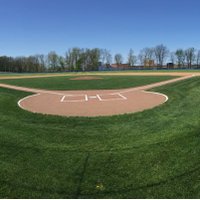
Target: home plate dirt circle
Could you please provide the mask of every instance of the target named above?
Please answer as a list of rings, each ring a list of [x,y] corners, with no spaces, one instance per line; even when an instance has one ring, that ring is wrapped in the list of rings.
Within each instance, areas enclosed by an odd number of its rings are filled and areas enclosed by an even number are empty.
[[[65,93],[62,91],[63,95],[45,93],[41,93],[27,97],[23,99],[19,102],[20,107],[26,110],[33,112],[47,114],[66,116],[107,116],[128,113],[136,112],[151,108],[161,104],[167,101],[167,97],[161,94],[142,91],[137,91],[124,93],[110,93],[114,91],[98,91],[98,95],[95,91],[90,91],[83,93]]]
[[[195,75],[191,75],[160,82],[151,84],[145,86],[141,86],[133,88],[118,90],[101,90],[79,91],[53,91],[13,86],[5,84],[0,84],[0,87],[30,92],[34,93],[34,95],[31,95],[19,100],[18,105],[23,109],[31,112],[38,113],[54,115],[67,116],[85,116],[90,117],[103,116],[120,115],[118,114],[132,113],[141,111],[155,107],[164,103],[169,99],[166,95],[160,93],[145,91],[147,90],[156,87],[179,81],[187,79],[192,77]]]

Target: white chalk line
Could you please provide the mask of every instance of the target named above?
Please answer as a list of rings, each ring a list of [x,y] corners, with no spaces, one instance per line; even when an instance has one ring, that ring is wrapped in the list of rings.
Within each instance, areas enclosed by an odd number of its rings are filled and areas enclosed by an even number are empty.
[[[70,95],[66,95],[62,96],[61,100],[60,101],[61,103],[65,102],[63,103],[68,102],[86,102],[90,100],[88,99],[98,99],[100,101],[108,101],[123,100],[127,100],[127,97],[126,97],[119,93],[115,94],[96,94],[95,96],[91,96],[86,94]],[[116,98],[112,98],[106,99],[102,97],[104,96],[115,96],[113,95],[118,95],[118,97]],[[74,98],[79,97],[85,97],[82,99],[77,99],[79,100],[74,99],[74,100],[69,99],[70,97]]]
[[[62,103],[62,102],[66,103],[64,102],[84,102],[88,101],[88,95],[84,94],[79,94],[81,95],[65,95],[61,98],[60,102]],[[68,98],[72,97],[74,98],[75,97],[83,97],[83,99],[77,99],[79,100],[74,99],[74,100]]]
[[[166,95],[158,92],[154,92],[150,91],[141,90],[141,92],[146,93],[153,94],[157,95],[162,96],[166,99],[165,100],[163,103],[166,103],[169,99],[170,98]]]
[[[65,95],[61,98],[60,102],[64,102],[64,100],[66,96]]]
[[[21,103],[26,100],[30,98],[35,97],[40,95],[42,94],[38,93],[36,94],[30,95],[19,100],[18,103],[17,103],[20,108],[24,110],[28,110],[22,106]],[[34,112],[33,110],[32,112]]]
[[[98,94],[97,95],[98,99],[101,101],[114,101],[123,100],[127,100],[127,97],[123,96],[121,93],[117,93],[115,94],[100,94],[102,95]],[[115,96],[113,95],[119,95],[117,96],[119,97],[115,98],[104,99],[103,96]]]
[[[97,95],[96,95],[100,102],[101,100],[102,102],[102,99],[98,93]]]
[[[62,98],[60,102],[64,102],[64,100],[66,97],[67,96],[73,96],[75,95],[71,94],[64,95],[64,93],[54,92],[42,90],[36,90],[32,89],[32,92],[28,87],[30,93],[31,92],[38,93],[36,94],[30,95],[18,101],[18,106],[23,109],[26,110],[21,104],[22,102],[23,101],[33,97],[41,95],[41,93],[51,94],[56,95],[62,96]],[[123,94],[126,93],[140,90],[140,91],[148,93],[153,93],[155,94],[164,96],[166,100],[164,101],[167,102],[169,98],[168,97],[167,95],[156,92],[150,92],[140,89],[143,87],[145,87],[146,86],[141,86],[141,87],[133,88],[108,94],[101,94],[101,96],[104,95],[115,95],[117,94],[122,97],[122,99],[126,100],[127,98],[121,94]],[[194,74],[190,75],[192,76],[183,77],[175,79],[172,79],[169,83],[169,81],[160,82],[161,84],[162,85],[157,85],[157,83],[148,86],[148,84],[145,89],[149,89],[160,86],[167,84],[173,83],[174,82],[191,78],[197,76]],[[107,99],[107,100],[101,98],[99,94],[96,95],[96,96],[99,100],[100,101],[107,101],[120,100],[115,98],[111,99]],[[88,95],[85,95],[85,100],[82,100],[81,102],[88,101]],[[71,102],[79,102],[81,101],[79,100],[71,100]],[[10,88],[11,89],[13,89],[11,85]],[[1,85],[3,87],[7,87],[2,85]],[[20,91],[20,86],[19,89]]]
[[[189,76],[186,76],[170,80],[163,81],[158,83],[153,83],[148,85],[140,86],[128,89],[126,89],[119,91],[119,90],[115,92],[110,93],[109,95],[122,94],[134,91],[143,90],[144,90],[143,87],[146,90],[161,86],[172,83],[183,80],[196,76],[197,75],[193,74]],[[57,95],[61,96],[66,95],[75,95],[71,93],[66,94],[62,92],[57,92],[35,89],[27,88],[27,92],[39,93],[42,94],[42,93],[47,94]],[[19,86],[15,86],[4,84],[0,84],[0,86],[5,87],[10,89],[14,89],[18,88],[18,90],[25,91],[26,88],[21,87]],[[105,94],[100,94],[103,95],[107,95]],[[79,95],[78,93],[77,95]],[[81,93],[80,95],[82,95]]]
[[[125,100],[127,100],[127,97],[124,96],[120,93],[117,94]]]
[[[140,91],[138,90],[142,91],[155,88],[158,87],[159,87],[169,84],[174,83],[179,81],[184,80],[191,78],[192,78],[197,75],[193,74],[193,75],[181,77],[179,78],[168,80],[160,82],[153,83],[148,85],[140,86],[128,89],[126,89],[112,93],[110,94],[115,94],[120,93],[122,94],[135,91]]]
[[[146,91],[146,90],[161,86],[172,83],[179,81],[188,79],[193,77],[197,75],[193,74],[189,76],[186,76],[170,80],[164,81],[159,83],[155,83],[144,86],[141,86],[133,88],[127,89],[121,91],[113,92],[115,93],[101,94],[97,94],[96,96],[99,100],[100,101],[107,101],[124,100],[128,100],[126,99],[128,98],[123,95],[122,94],[128,93],[136,91],[141,91],[143,92],[155,94],[164,96],[166,100],[165,102],[168,101],[168,97],[167,95],[156,92],[151,92]],[[104,99],[101,97],[108,95],[117,95],[121,97],[122,98],[116,98]],[[72,102],[81,102],[83,101],[79,101],[75,100]],[[88,94],[87,96],[87,102],[89,98],[90,98]],[[145,90],[143,89],[141,88],[145,88]],[[75,95],[74,95],[72,96],[77,96]]]
[[[88,95],[85,95],[85,101],[88,101]]]

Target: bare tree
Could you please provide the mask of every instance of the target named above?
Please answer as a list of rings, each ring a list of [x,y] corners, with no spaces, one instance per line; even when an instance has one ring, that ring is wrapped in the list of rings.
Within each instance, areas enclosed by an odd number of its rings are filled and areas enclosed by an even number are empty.
[[[112,62],[112,56],[109,50],[105,49],[102,49],[101,52],[101,60],[102,64],[109,66]]]
[[[174,64],[176,61],[176,57],[175,52],[171,52],[170,55],[170,62]]]
[[[134,56],[134,52],[131,48],[128,55],[128,62],[129,66],[133,67],[136,63],[137,61],[137,59],[135,55]]]
[[[123,60],[123,59],[122,55],[118,53],[119,54],[116,54],[114,58],[117,65],[118,65],[122,64]]]
[[[103,65],[107,64],[106,63],[106,55],[108,50],[106,49],[102,49],[100,50],[101,52],[101,58],[100,59]]]
[[[110,52],[108,51],[107,50],[106,57],[106,65],[108,66],[112,64],[112,56]]]
[[[198,68],[200,64],[200,50],[198,50],[196,56],[196,64]]]
[[[191,68],[193,63],[195,59],[195,49],[193,48],[189,48],[185,50],[185,55],[188,68]]]
[[[144,65],[146,61],[149,61],[154,59],[154,49],[152,48],[145,48],[141,50],[138,56],[138,58],[140,61],[141,65]]]
[[[155,55],[156,60],[158,65],[162,67],[164,64],[165,60],[167,57],[169,53],[169,51],[167,47],[162,44],[161,45],[157,45],[154,49]]]
[[[175,53],[175,55],[177,59],[177,61],[179,68],[182,66],[184,66],[185,60],[185,53],[183,49],[177,49]]]

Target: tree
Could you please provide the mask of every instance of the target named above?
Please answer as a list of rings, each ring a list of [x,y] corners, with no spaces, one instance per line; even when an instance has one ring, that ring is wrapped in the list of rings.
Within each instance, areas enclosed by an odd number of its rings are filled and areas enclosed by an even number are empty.
[[[161,66],[161,68],[164,64],[164,62],[167,57],[169,53],[169,49],[168,51],[167,47],[162,44],[160,45],[158,45],[154,48],[155,56],[158,66]]]
[[[179,68],[182,66],[184,66],[185,58],[185,53],[183,49],[177,49],[175,53],[175,55],[177,59],[177,61]]]
[[[40,67],[39,71],[42,72],[46,71],[46,59],[45,55],[41,54],[36,55],[37,58],[40,66]]]
[[[100,58],[102,65],[105,65],[106,63],[106,57],[107,49],[101,49],[101,58]]]
[[[176,61],[176,57],[175,52],[171,52],[170,55],[170,62],[174,64]]]
[[[0,59],[0,71],[7,72],[11,72],[12,58],[10,57],[5,56],[1,56]]]
[[[84,53],[84,50],[76,47],[75,47],[71,49],[69,49],[66,53],[66,62],[68,67],[70,71],[75,71],[73,70],[77,71],[81,70],[81,68],[82,62],[81,62],[83,51]]]
[[[59,64],[58,63],[59,57],[56,53],[55,51],[50,51],[52,52],[48,53],[48,57],[47,55],[49,67],[54,71],[56,71],[56,67],[57,68]]]
[[[103,65],[110,66],[112,62],[112,56],[109,50],[106,49],[102,49],[101,52],[101,61]]]
[[[198,68],[200,65],[200,50],[198,50],[196,56],[196,64]]]
[[[66,62],[67,66],[70,71],[84,71],[88,70],[91,71],[98,70],[100,60],[102,59],[102,51],[98,48],[89,49],[71,48],[73,49],[69,49],[66,53]]]
[[[114,58],[117,65],[121,65],[123,61],[123,59],[122,55],[118,53],[119,54],[116,54]]]
[[[185,55],[187,63],[188,68],[192,68],[192,65],[195,59],[195,49],[193,48],[189,48],[185,50]]]
[[[129,66],[133,67],[136,63],[137,59],[135,55],[134,56],[134,52],[131,48],[128,55],[128,62]]]
[[[112,64],[112,56],[110,52],[107,52],[106,57],[106,65],[109,66]]]
[[[100,49],[96,48],[92,49],[90,51],[90,58],[91,60],[90,67],[91,65],[90,70],[98,70],[99,63],[100,61],[101,53]]]
[[[65,70],[65,58],[63,56],[59,56],[58,59],[59,67],[58,71],[62,71],[61,72]]]
[[[146,65],[145,64],[146,61],[150,61],[154,59],[154,48],[150,48],[146,47],[147,48],[142,49],[139,54],[138,57],[139,61],[140,59],[140,64],[142,65]]]

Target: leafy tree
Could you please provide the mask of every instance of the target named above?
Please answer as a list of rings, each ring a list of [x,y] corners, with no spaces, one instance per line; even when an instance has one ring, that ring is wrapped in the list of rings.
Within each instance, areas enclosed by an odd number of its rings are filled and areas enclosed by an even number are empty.
[[[177,59],[177,61],[179,68],[182,66],[184,66],[185,60],[185,51],[182,49],[177,49],[175,53],[175,55]]]
[[[47,58],[48,56],[48,61],[49,67],[51,70],[56,71],[56,68],[60,65],[58,64],[59,60],[59,57],[56,53],[55,51],[51,51],[50,53],[49,51]]]

